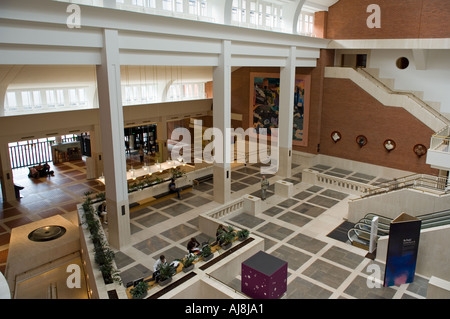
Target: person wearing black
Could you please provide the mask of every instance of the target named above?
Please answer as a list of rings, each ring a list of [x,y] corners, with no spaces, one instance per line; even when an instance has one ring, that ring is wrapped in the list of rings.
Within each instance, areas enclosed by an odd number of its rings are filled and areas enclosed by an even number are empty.
[[[102,202],[97,208],[97,212],[100,219],[101,219],[104,224],[107,224],[107,215],[106,206],[106,202]]]
[[[187,250],[188,248],[189,253],[194,253],[199,252],[199,248],[200,244],[194,237],[192,238],[191,238],[187,245]]]
[[[170,193],[174,193],[176,192],[179,200],[180,199],[181,199],[180,193],[180,189],[176,187],[175,181],[172,177],[170,184],[169,185],[169,191]]]

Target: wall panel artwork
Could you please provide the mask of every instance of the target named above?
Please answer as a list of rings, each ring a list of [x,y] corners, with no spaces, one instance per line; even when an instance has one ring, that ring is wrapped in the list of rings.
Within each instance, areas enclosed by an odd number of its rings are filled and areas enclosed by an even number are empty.
[[[273,73],[251,73],[250,79],[251,83],[250,88],[251,99],[250,112],[250,127],[254,127],[258,133],[263,133],[259,130],[266,127],[267,133],[270,137],[272,128],[278,128],[279,99],[280,85],[280,78],[279,74]],[[307,146],[308,125],[309,119],[309,87],[310,77],[306,75],[297,75],[295,81],[293,108],[293,129],[292,133],[293,145]]]

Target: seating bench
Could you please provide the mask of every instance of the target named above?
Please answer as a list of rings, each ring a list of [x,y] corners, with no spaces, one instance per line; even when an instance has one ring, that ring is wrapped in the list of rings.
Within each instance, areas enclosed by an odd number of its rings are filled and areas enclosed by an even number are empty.
[[[205,175],[205,176],[194,179],[193,182],[194,185],[198,185],[203,182],[213,179],[213,174],[208,174],[210,175]]]
[[[163,193],[162,193],[142,200],[137,202],[129,203],[130,213],[136,211],[136,210],[149,205],[154,204],[161,201],[177,196],[177,195],[176,191],[172,193],[168,191]],[[186,185],[178,188],[180,188],[180,194],[182,194],[191,190],[192,190],[192,186],[190,185]]]

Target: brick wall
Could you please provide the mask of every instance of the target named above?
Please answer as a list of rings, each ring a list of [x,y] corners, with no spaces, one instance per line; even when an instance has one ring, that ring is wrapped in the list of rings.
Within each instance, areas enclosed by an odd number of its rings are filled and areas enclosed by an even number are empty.
[[[327,155],[419,173],[430,174],[437,174],[438,172],[425,163],[426,156],[417,157],[413,151],[414,146],[420,143],[429,148],[430,139],[434,132],[412,115],[402,108],[385,106],[380,103],[350,80],[324,78],[324,84],[320,143],[320,153]],[[395,141],[396,147],[393,151],[387,152],[382,145],[387,138]],[[360,134],[366,136],[368,143],[361,149],[356,142],[356,138]],[[332,142],[331,135],[332,131],[339,131],[343,138],[337,143]]]
[[[328,39],[373,39],[396,38],[446,38],[450,37],[450,1],[446,0],[341,0],[329,8],[326,34]],[[371,13],[367,13],[367,7],[371,4],[379,4],[381,11],[381,28],[368,28],[366,22]]]

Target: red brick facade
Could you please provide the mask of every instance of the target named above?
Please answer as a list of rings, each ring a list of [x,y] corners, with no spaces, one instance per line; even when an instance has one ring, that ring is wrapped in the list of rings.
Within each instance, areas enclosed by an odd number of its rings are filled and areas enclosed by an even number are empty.
[[[446,0],[379,0],[375,1],[371,0],[341,0],[329,8],[326,26],[326,38],[333,39],[374,39],[397,38],[450,38],[450,1]],[[366,10],[370,4],[376,4],[380,6],[381,18],[381,28],[368,28],[366,20],[372,14]]]

